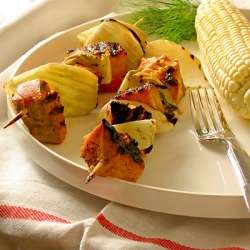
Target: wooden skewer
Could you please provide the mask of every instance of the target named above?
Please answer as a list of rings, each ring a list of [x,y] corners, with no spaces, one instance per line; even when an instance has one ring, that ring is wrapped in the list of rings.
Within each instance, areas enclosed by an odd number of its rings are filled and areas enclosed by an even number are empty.
[[[21,110],[16,116],[9,121],[8,120],[7,124],[5,124],[3,128],[5,129],[6,128],[13,124],[20,119],[29,112],[28,111],[26,108],[25,110]]]
[[[93,172],[91,172],[87,177],[85,183],[87,184],[95,177],[95,173]]]
[[[87,184],[95,177],[96,173],[97,171],[98,173],[98,171],[103,165],[103,163],[102,162],[98,162],[98,163],[90,173],[87,177],[86,180],[85,184],[86,183]]]
[[[101,160],[94,166],[93,164],[90,168],[91,172],[90,173],[87,177],[85,183],[88,184],[96,175],[97,174],[102,172],[103,165],[103,161]],[[100,145],[104,148],[105,144],[104,146],[104,139],[103,141],[104,136],[103,133],[104,133],[102,130],[102,137],[101,135]],[[100,159],[104,159],[103,150],[101,152]]]

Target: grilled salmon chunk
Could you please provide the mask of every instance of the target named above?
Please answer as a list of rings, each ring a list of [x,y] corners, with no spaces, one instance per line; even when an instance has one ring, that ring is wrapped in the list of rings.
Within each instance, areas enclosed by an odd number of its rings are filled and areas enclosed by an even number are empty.
[[[156,86],[153,84],[146,84],[140,86],[128,89],[124,91],[120,91],[116,94],[115,99],[120,100],[130,100],[137,101],[145,103],[158,110],[165,113],[165,109],[162,103],[159,92],[159,89],[166,87],[164,85],[160,86]]]
[[[48,83],[42,80],[33,80],[21,84],[17,87],[17,91],[12,97],[12,102],[16,110],[22,116],[20,116],[32,135],[41,142],[46,143],[53,143],[57,144],[61,143],[64,139],[66,135],[67,128],[66,127],[64,113],[63,115],[64,108],[60,101],[60,97],[56,91],[50,89]]]
[[[143,172],[145,166],[142,158],[141,153],[137,146],[138,146],[137,142],[130,137],[130,136],[126,134],[118,133],[113,126],[108,123],[104,118],[101,123],[91,132],[84,137],[82,146],[80,156],[85,160],[89,167],[90,174],[87,179],[88,183],[94,176],[113,177],[134,182],[136,182]]]
[[[183,96],[184,96],[185,90],[182,78],[181,76],[179,64],[177,60],[171,59],[166,56],[165,54],[159,57],[143,58],[142,57],[138,70],[152,75],[159,79],[161,82],[167,86],[170,93],[173,99],[176,104],[179,104]]]
[[[119,102],[119,100],[110,100],[110,101],[106,107],[106,111],[104,117],[110,124],[118,124],[127,122],[132,121],[148,119],[152,119],[152,114],[145,109],[142,105],[137,106],[126,103]]]
[[[169,122],[175,124],[177,120],[175,116],[174,111],[178,110],[178,107],[173,103],[168,100],[164,94],[164,88],[167,92],[167,87],[164,85],[157,85],[149,83],[147,84],[136,87],[124,90],[125,91],[120,91],[116,94],[115,99],[120,100],[124,100],[135,101],[139,102],[144,103],[161,112],[165,114]],[[172,99],[171,97],[170,95],[170,99]],[[166,91],[165,94],[167,93]]]
[[[110,60],[112,72],[112,79],[111,83],[113,87],[112,91],[116,91],[119,87],[126,73],[127,52],[124,50],[120,44],[116,42],[111,42],[104,41],[93,44],[89,44],[83,47],[83,50],[87,52],[95,55],[99,55],[107,53],[111,56],[109,58]],[[106,86],[106,88],[109,84],[105,84]],[[105,86],[101,86],[101,87],[105,87]]]

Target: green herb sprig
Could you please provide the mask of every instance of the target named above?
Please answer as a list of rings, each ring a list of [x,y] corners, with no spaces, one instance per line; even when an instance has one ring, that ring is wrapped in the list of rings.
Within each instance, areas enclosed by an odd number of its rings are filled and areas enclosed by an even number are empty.
[[[188,0],[172,0],[168,1],[150,0],[141,0],[137,1],[131,0],[120,0],[119,7],[117,8],[132,12],[132,21],[136,22],[140,19],[144,20],[137,25],[149,35],[153,34],[162,39],[166,39],[174,42],[179,43],[184,40],[192,40],[196,39],[195,21],[195,17],[197,12],[198,2],[191,2]]]

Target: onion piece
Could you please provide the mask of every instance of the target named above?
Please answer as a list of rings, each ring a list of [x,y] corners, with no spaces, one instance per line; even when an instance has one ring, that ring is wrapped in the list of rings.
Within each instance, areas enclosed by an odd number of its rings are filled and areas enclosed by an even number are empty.
[[[51,89],[58,91],[64,108],[64,112],[65,116],[78,116],[85,115],[92,111],[96,107],[98,98],[98,79],[96,75],[87,70],[83,68],[64,64],[56,63],[49,63],[25,72],[8,80],[3,83],[4,91],[5,89],[6,94],[11,95],[16,92],[16,89],[19,84],[30,80],[39,79],[46,81],[49,85]]]
[[[117,42],[121,44],[121,45],[126,51],[128,55],[127,62],[127,71],[133,69],[137,68],[140,63],[141,58],[144,56],[146,46],[149,41],[146,35],[138,28],[134,25],[112,19],[106,19],[101,21],[98,25],[88,30],[84,31],[77,35],[78,40],[79,39],[81,46],[85,46],[91,44],[103,41],[112,42]]]
[[[166,40],[155,40],[147,44],[146,50],[145,57],[149,58],[155,56],[160,56],[166,53],[170,58],[178,60],[180,66],[180,70],[181,74],[185,87],[195,87],[199,86],[204,87],[208,87],[209,85],[207,81],[206,77],[203,71],[201,63],[199,59],[186,49],[180,45],[170,41]]]
[[[156,129],[156,121],[153,119],[148,119],[144,120],[132,121],[119,124],[115,124],[113,125],[118,132],[125,134],[127,134],[137,142],[138,142],[138,148],[141,150],[147,149],[153,145]]]

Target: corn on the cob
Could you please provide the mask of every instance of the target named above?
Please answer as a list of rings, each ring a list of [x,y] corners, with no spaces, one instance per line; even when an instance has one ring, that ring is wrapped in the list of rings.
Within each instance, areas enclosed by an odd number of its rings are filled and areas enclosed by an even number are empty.
[[[226,100],[239,115],[250,120],[250,24],[246,17],[234,6],[226,0],[209,0],[198,7],[195,25],[197,33],[197,41],[212,81],[222,95]]]

